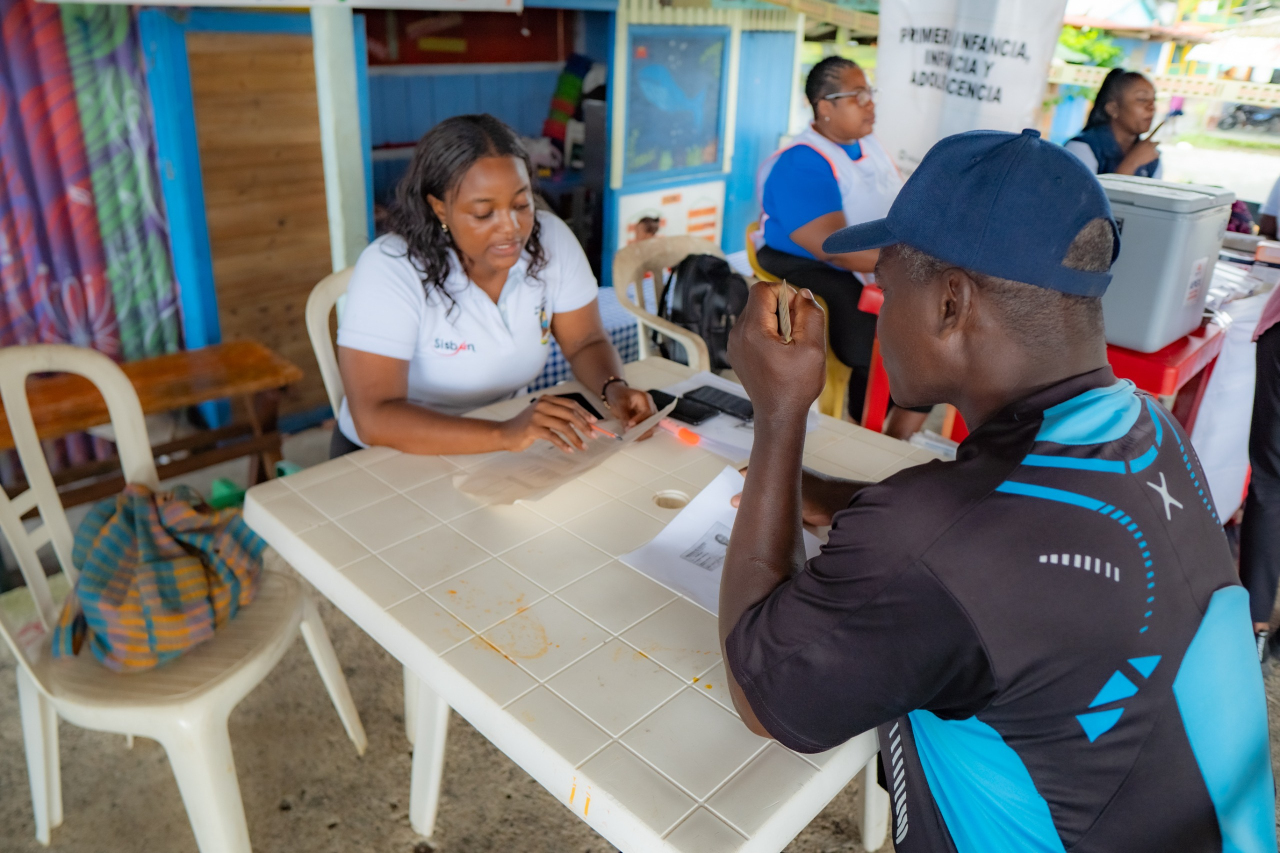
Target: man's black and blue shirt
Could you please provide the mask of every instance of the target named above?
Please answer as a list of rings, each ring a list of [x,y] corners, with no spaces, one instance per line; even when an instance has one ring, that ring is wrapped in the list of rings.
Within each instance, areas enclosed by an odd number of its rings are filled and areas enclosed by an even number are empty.
[[[898,852],[1094,851],[1276,851],[1275,794],[1269,752],[1266,704],[1247,605],[1199,465],[1181,428],[1162,407],[1104,368],[1060,383],[1011,406],[964,441],[955,462],[914,467],[862,492],[835,519],[827,547],[798,574],[743,616],[727,641],[728,663],[763,725],[784,745],[806,753],[828,749],[867,729],[878,727]]]

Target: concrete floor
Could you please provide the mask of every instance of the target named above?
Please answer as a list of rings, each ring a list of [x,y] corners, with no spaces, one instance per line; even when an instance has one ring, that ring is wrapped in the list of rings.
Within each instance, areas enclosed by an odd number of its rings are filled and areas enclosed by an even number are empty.
[[[410,828],[407,815],[411,753],[403,728],[402,673],[400,665],[332,606],[322,600],[321,608],[369,737],[368,751],[359,758],[344,732],[303,643],[297,641],[272,674],[237,707],[230,717],[230,732],[252,843],[258,853],[377,851],[381,853],[468,853],[499,850],[526,853],[612,853],[613,848],[455,714],[451,719],[439,816],[430,845]],[[65,823],[53,833],[52,848],[42,848],[35,842],[11,656],[0,644],[0,852],[27,853],[49,849],[64,853],[196,853],[195,843],[165,754],[157,743],[139,738],[131,751],[122,737],[87,731],[65,723],[60,727]],[[861,801],[855,780],[785,849],[790,853],[863,853],[859,842]],[[285,456],[305,466],[324,458],[329,434],[317,429],[288,440]],[[1273,758],[1280,756],[1279,676],[1268,676]],[[204,491],[214,475],[243,479],[244,462],[183,478]]]
[[[1163,180],[1222,186],[1234,192],[1240,199],[1257,202],[1265,201],[1280,172],[1280,151],[1247,149],[1229,150],[1210,148],[1199,148],[1184,142],[1175,144],[1165,143],[1161,145],[1161,157],[1163,165]]]
[[[322,602],[323,612],[370,741],[365,757],[358,758],[336,715],[304,645],[298,641],[274,671],[230,716],[230,732],[252,843],[257,853],[350,853],[355,850],[394,853],[517,851],[528,853],[612,853],[613,848],[455,714],[451,718],[439,818],[431,847],[409,827],[407,813],[411,752],[403,731],[401,666],[328,603]],[[70,853],[195,853],[196,847],[165,753],[157,743],[139,738],[129,751],[123,737],[88,731],[63,723],[60,727],[65,823],[53,833],[51,851]],[[7,853],[33,853],[44,850],[35,840],[11,657],[0,645],[0,849]],[[787,849],[796,853],[860,852],[858,822],[861,805],[855,785],[844,791]]]

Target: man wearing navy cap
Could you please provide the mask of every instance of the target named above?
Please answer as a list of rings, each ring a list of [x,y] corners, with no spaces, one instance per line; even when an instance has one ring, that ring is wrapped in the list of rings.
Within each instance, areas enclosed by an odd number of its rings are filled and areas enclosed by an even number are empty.
[[[876,276],[885,291],[878,336],[895,399],[906,406],[953,403],[974,429],[953,463],[930,462],[872,485],[801,475],[806,411],[823,386],[824,342],[822,312],[805,290],[792,299],[793,343],[777,335],[775,289],[757,284],[730,338],[730,357],[755,406],[755,442],[723,575],[719,619],[734,701],[748,727],[800,752],[820,752],[877,726],[899,853],[922,851],[1228,851],[1275,853],[1277,842],[1265,699],[1248,609],[1196,457],[1183,430],[1156,401],[1115,378],[1107,363],[1100,301],[1120,238],[1101,186],[1076,158],[1037,135],[978,131],[945,138],[921,162],[884,219],[844,229],[823,245],[832,254],[882,248]],[[804,565],[801,519],[833,527],[821,555]]]

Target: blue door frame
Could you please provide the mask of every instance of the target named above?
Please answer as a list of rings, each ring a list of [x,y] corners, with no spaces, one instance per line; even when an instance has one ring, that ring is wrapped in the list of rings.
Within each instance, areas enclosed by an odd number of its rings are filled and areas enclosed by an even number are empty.
[[[185,35],[191,32],[262,33],[311,35],[310,15],[303,13],[267,13],[204,9],[181,11],[166,9],[142,9],[138,17],[153,111],[162,194],[169,223],[171,251],[179,290],[185,348],[194,349],[222,341],[202,181],[202,176]],[[371,139],[364,16],[354,15],[354,30],[358,100],[365,169],[370,239],[373,235]],[[214,427],[229,421],[229,406],[225,401],[201,405],[201,414]]]

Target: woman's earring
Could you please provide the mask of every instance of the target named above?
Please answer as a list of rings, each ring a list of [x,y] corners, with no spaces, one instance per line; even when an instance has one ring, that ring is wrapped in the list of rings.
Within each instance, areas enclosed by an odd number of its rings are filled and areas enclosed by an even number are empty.
[[[447,234],[449,233],[449,229],[446,223],[442,222],[441,221],[441,226],[444,233]]]
[[[825,121],[829,121],[830,119],[830,117],[829,116],[825,116],[823,120]]]

